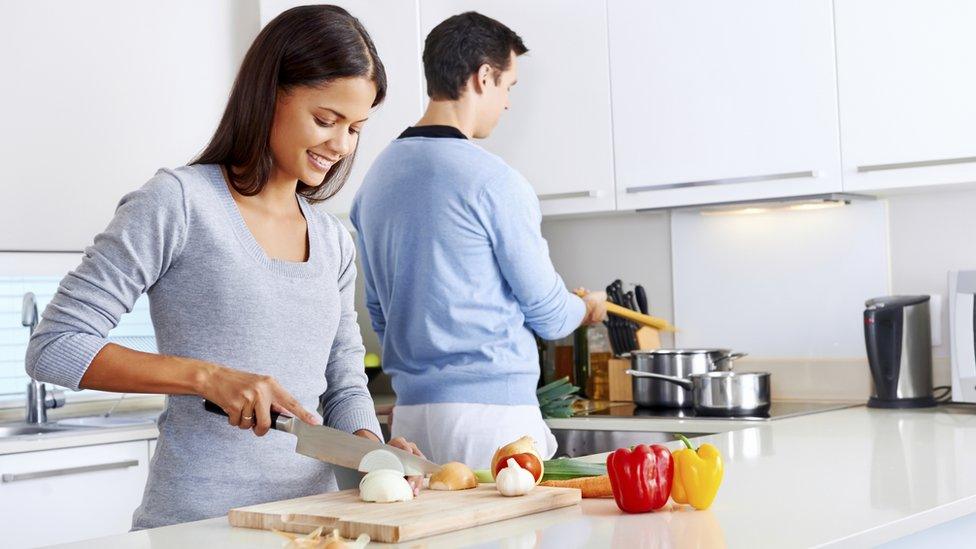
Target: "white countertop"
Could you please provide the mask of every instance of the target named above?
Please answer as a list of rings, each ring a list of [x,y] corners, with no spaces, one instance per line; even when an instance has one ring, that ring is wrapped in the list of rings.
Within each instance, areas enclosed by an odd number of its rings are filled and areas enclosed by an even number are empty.
[[[474,528],[405,544],[410,546],[453,547],[477,544],[487,547],[533,547],[540,541],[548,547],[588,547],[635,546],[640,538],[654,546],[673,547],[725,545],[729,547],[803,547],[823,545],[868,546],[892,540],[976,511],[976,408],[962,406],[913,411],[875,410],[861,407],[773,421],[699,439],[717,445],[726,459],[725,481],[712,508],[704,512],[676,506],[652,514],[623,515],[611,500],[584,500],[583,505]],[[153,547],[222,546],[281,547],[282,539],[273,533],[229,527],[224,517],[77,543],[70,547]],[[660,420],[649,420],[640,430],[660,430]]]

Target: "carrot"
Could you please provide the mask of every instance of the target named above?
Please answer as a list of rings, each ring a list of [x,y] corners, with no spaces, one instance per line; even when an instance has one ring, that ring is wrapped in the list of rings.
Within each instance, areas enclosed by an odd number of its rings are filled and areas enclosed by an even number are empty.
[[[613,496],[610,480],[608,475],[599,475],[601,476],[586,477],[564,480],[551,480],[542,482],[541,486],[573,488],[581,489],[583,498],[600,498]]]

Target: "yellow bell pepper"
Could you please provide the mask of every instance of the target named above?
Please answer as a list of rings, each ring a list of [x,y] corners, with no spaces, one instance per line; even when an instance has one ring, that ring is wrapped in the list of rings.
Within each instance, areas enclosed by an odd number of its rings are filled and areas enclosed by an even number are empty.
[[[695,509],[702,510],[708,508],[714,500],[723,477],[723,465],[721,455],[716,447],[710,444],[704,444],[695,451],[690,441],[684,435],[678,435],[687,447],[683,449],[673,453],[674,464],[674,476],[671,497],[675,502],[692,505]]]

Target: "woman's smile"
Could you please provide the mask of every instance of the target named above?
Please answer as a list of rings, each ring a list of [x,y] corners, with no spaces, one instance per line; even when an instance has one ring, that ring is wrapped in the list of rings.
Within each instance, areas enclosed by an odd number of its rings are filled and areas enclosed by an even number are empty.
[[[317,171],[324,173],[327,173],[328,171],[339,159],[330,160],[330,159],[322,155],[317,154],[309,150],[307,153],[310,165]]]

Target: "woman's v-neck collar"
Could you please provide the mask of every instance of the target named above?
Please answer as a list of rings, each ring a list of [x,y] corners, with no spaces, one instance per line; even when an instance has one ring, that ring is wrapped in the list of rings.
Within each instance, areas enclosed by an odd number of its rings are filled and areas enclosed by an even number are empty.
[[[302,213],[306,219],[309,251],[307,261],[295,262],[270,258],[249,229],[231,193],[220,166],[213,164],[199,165],[204,170],[228,216],[238,239],[250,256],[260,264],[275,273],[284,276],[298,278],[311,278],[321,274],[321,244],[315,214],[310,205],[302,196],[296,195]]]

